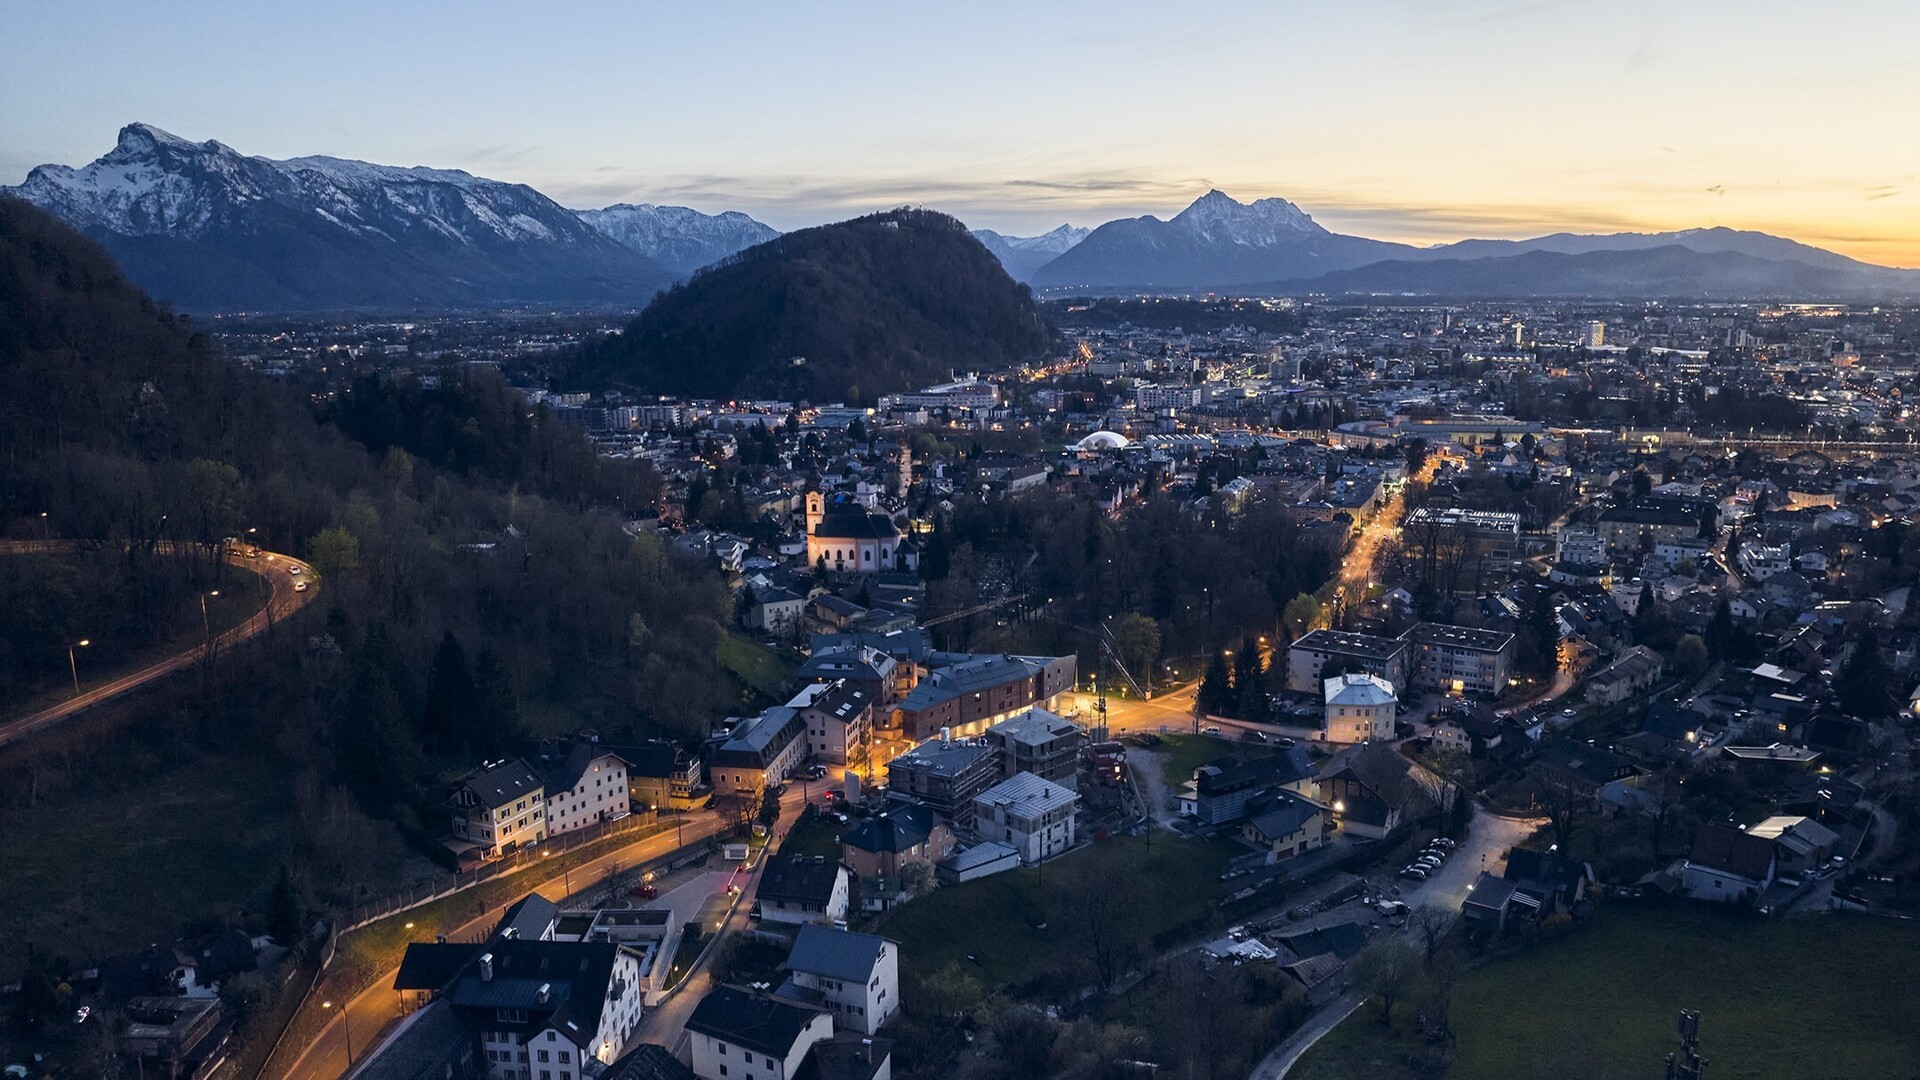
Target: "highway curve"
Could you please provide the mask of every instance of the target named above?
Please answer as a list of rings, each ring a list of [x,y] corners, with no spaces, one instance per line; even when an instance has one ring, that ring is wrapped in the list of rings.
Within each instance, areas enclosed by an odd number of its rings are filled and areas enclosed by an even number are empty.
[[[304,562],[283,554],[264,552],[253,558],[230,551],[226,560],[232,565],[258,574],[270,585],[269,603],[240,625],[217,634],[212,645],[217,650],[230,648],[262,633],[277,620],[288,617],[314,599],[318,592],[318,578]],[[209,648],[204,642],[138,670],[89,689],[58,704],[17,719],[0,723],[0,745],[10,744],[78,713],[197,663]],[[0,554],[51,553],[79,550],[81,545],[73,541],[13,541],[0,543]],[[296,591],[295,583],[304,580],[310,585],[305,591]],[[296,566],[303,572],[296,576],[289,571]]]

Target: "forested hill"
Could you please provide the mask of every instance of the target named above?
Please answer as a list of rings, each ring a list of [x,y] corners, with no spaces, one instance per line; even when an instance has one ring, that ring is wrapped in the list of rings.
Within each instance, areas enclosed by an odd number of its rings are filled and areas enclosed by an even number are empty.
[[[429,718],[427,658],[453,633],[469,656],[483,655],[512,682],[515,699],[548,712],[590,692],[617,703],[602,724],[691,733],[729,702],[716,657],[728,612],[725,588],[709,576],[680,570],[654,538],[626,536],[615,513],[592,508],[651,497],[651,469],[595,459],[580,435],[521,409],[503,409],[492,386],[430,396],[404,385],[336,407],[349,434],[318,419],[299,393],[235,365],[212,340],[164,311],[124,278],[101,248],[25,202],[0,197],[0,536],[63,538],[144,552],[133,571],[161,583],[228,572],[190,546],[253,530],[262,546],[311,559],[321,574],[327,630],[348,654],[346,671],[326,674],[329,691],[315,695],[297,663],[253,691],[294,696],[271,707],[327,746],[343,780],[381,806],[406,801],[428,775],[412,767],[425,758],[446,767],[498,748],[509,722],[480,732],[435,727]],[[0,631],[0,684],[34,685],[49,664],[66,676],[65,642],[91,630],[72,621],[71,596],[9,596],[0,587],[0,607],[15,614]],[[198,558],[201,569],[158,565]]]
[[[588,348],[577,358],[578,375],[646,391],[708,397],[763,395],[824,400],[870,401],[878,395],[946,379],[950,372],[993,368],[1040,357],[1053,339],[1024,286],[1012,280],[991,253],[958,222],[942,213],[902,209],[787,234],[734,255],[656,298],[623,333]]]

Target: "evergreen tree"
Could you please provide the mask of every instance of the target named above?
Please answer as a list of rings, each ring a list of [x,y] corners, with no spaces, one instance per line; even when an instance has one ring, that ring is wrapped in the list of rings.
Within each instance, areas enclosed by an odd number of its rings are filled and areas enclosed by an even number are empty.
[[[1222,716],[1232,715],[1235,710],[1235,697],[1228,663],[1224,653],[1216,652],[1210,660],[1201,684],[1196,694],[1196,700],[1203,714]]]
[[[463,648],[452,631],[444,633],[431,664],[423,722],[424,730],[446,748],[461,742],[471,742],[469,728],[475,718],[475,695],[474,678]]]
[[[519,731],[520,721],[517,692],[511,673],[491,646],[482,646],[476,658],[473,681],[475,705],[474,739],[483,753],[491,755],[504,751]]]

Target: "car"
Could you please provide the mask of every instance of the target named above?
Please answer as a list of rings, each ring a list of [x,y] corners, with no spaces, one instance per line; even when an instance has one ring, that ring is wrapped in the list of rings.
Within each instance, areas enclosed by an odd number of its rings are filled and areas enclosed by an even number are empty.
[[[1406,913],[1410,910],[1404,902],[1393,900],[1383,900],[1374,905],[1376,910],[1383,916],[1392,916]]]
[[[639,899],[648,900],[655,899],[658,895],[658,888],[653,883],[642,883],[631,889],[631,895]]]
[[[1274,745],[1281,748],[1291,748],[1297,745],[1297,740],[1289,737],[1273,737],[1271,740]]]
[[[309,587],[309,583],[303,580],[295,583],[294,587],[294,591],[299,592],[307,591]]]
[[[288,568],[288,574],[297,576],[303,573],[303,567],[298,564],[291,564]]]
[[[1439,860],[1427,858],[1423,858],[1415,861],[1412,865],[1421,869],[1430,874],[1436,872],[1442,865]]]
[[[1217,736],[1221,735],[1222,730],[1219,725],[1206,725],[1201,730],[1202,735]]]
[[[74,1020],[74,1024],[83,1024],[89,1019],[92,1010],[90,1005],[82,1005],[75,1011]]]
[[[1425,881],[1428,875],[1427,870],[1416,865],[1409,865],[1400,872],[1400,877],[1417,881]]]
[[[1431,846],[1438,846],[1450,850],[1457,848],[1457,842],[1451,838],[1445,837],[1439,837],[1431,842]]]

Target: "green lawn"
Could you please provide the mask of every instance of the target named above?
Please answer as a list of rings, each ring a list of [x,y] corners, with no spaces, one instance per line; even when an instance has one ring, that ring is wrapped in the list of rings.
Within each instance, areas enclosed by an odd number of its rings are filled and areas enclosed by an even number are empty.
[[[1152,748],[1152,752],[1162,756],[1165,782],[1172,788],[1176,789],[1192,777],[1193,770],[1203,764],[1233,754],[1237,745],[1227,740],[1203,735],[1164,735],[1162,745]],[[1241,744],[1239,748],[1250,756],[1263,755],[1271,751],[1256,744]]]
[[[792,671],[792,666],[768,649],[738,634],[730,634],[719,644],[720,663],[746,687],[770,699],[784,700],[786,682]]]
[[[1605,910],[1593,925],[1472,972],[1456,1003],[1458,1047],[1450,1077],[1456,1080],[1490,1080],[1575,1075],[1603,1080],[1658,1076],[1665,1053],[1675,1048],[1674,1023],[1680,1008],[1700,1009],[1702,1050],[1717,1080],[1752,1078],[1908,1077],[1914,1074],[1920,1051],[1911,973],[1920,963],[1920,925],[1860,917],[1818,917],[1766,922],[1698,910],[1615,907]],[[1309,1054],[1296,1075],[1308,1080],[1346,1076],[1392,1077],[1407,1045],[1387,1035],[1370,1007],[1350,1018]]]
[[[817,855],[838,859],[842,852],[840,837],[850,826],[841,826],[836,819],[820,814],[810,814],[802,817],[786,835],[779,849],[782,854]]]
[[[900,942],[903,954],[918,972],[934,973],[952,961],[962,964],[988,988],[1038,986],[1044,976],[1070,969],[1081,956],[1080,944],[1058,928],[1061,885],[1068,876],[1090,865],[1116,889],[1131,890],[1142,896],[1135,938],[1147,952],[1158,951],[1151,938],[1190,927],[1197,936],[1216,915],[1213,903],[1223,890],[1217,879],[1228,860],[1246,850],[1232,841],[1200,841],[1158,832],[1153,838],[1116,836],[1039,867],[1018,869],[960,885],[949,885],[897,909],[882,922],[879,932]],[[969,955],[978,957],[978,966],[966,962]]]
[[[294,858],[293,802],[276,767],[254,754],[210,756],[172,767],[129,761],[128,769],[153,769],[143,780],[0,815],[0,869],[7,894],[0,929],[0,976],[19,970],[26,945],[79,963],[175,939],[197,922],[215,925],[244,911],[262,911],[280,862]],[[428,868],[386,823],[372,823],[358,877],[372,887],[383,888]]]

